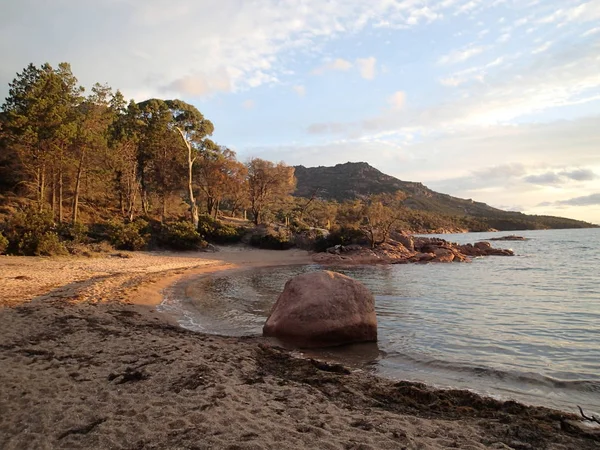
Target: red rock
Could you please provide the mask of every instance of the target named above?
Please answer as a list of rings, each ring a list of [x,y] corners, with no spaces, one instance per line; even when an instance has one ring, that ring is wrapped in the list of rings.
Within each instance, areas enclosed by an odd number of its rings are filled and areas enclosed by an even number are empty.
[[[450,262],[454,261],[455,257],[454,253],[450,250],[445,248],[440,248],[435,251],[435,257],[434,262]]]
[[[377,321],[374,308],[374,297],[364,285],[344,275],[328,271],[320,271],[296,276],[287,282],[263,328],[263,335],[276,337],[303,347],[320,347],[340,345],[356,342],[377,341]]]

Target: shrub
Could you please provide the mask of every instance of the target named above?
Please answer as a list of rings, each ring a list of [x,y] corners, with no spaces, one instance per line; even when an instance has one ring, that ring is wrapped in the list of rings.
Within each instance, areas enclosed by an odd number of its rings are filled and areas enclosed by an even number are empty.
[[[70,241],[76,243],[82,243],[88,241],[88,233],[89,231],[87,226],[81,223],[70,224],[70,223],[59,224],[58,233],[62,240]]]
[[[337,245],[365,244],[366,240],[364,235],[360,230],[352,228],[342,227],[332,231],[326,236],[317,239],[315,243],[315,251],[320,252],[326,251],[326,249]]]
[[[293,247],[294,243],[288,230],[277,230],[270,228],[266,228],[252,235],[249,242],[250,245],[256,247],[263,249],[282,250],[286,250]]]
[[[4,254],[6,251],[9,245],[9,242],[0,231],[0,254]]]
[[[124,223],[113,220],[106,223],[106,227],[105,231],[109,241],[116,249],[123,250],[130,250],[132,251],[141,250],[147,247],[150,239],[150,235],[148,227],[149,223],[142,219],[136,219],[135,221],[128,223]]]
[[[206,243],[198,231],[195,230],[192,223],[184,221],[166,223],[161,226],[159,234],[157,237],[157,244],[162,247],[178,250],[194,250],[205,247]]]
[[[310,229],[305,231],[294,233],[293,240],[296,247],[305,250],[315,250],[316,245],[325,235],[323,230],[317,229]]]
[[[38,256],[68,255],[68,252],[65,246],[60,240],[58,234],[54,232],[48,232],[40,236],[37,242],[37,247],[34,254]]]
[[[66,249],[60,241],[50,212],[39,212],[32,208],[26,208],[25,210],[16,212],[13,216],[8,219],[4,225],[4,233],[8,242],[7,247],[5,251],[12,254],[30,256],[42,256],[63,255],[67,253]]]
[[[206,241],[221,244],[235,243],[240,241],[243,235],[243,230],[227,224],[225,224],[207,215],[200,216],[198,231],[200,234]]]

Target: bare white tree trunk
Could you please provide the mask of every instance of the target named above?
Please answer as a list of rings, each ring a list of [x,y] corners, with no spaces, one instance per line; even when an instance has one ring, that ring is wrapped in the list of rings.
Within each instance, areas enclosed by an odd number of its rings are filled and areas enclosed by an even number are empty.
[[[188,191],[189,203],[193,225],[197,230],[199,221],[199,212],[198,208],[193,192],[193,165],[197,157],[192,155],[193,151],[191,145],[186,138],[185,134],[180,128],[176,127],[180,134],[188,150]]]

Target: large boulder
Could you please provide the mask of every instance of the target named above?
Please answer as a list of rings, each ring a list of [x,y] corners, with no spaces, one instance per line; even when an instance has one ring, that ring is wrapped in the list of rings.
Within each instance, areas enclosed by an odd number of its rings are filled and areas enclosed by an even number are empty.
[[[303,347],[323,347],[340,345],[357,342],[377,341],[377,322],[374,306],[374,297],[364,285],[344,275],[329,271],[320,271],[298,275],[287,282],[263,328],[263,335],[276,337]]]

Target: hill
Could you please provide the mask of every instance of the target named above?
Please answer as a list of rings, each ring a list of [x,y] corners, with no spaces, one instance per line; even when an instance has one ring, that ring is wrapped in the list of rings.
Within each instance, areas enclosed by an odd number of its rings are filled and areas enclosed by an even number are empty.
[[[466,226],[471,229],[481,229],[492,228],[500,230],[540,229],[561,228],[584,228],[595,227],[590,223],[561,217],[528,215],[518,212],[504,211],[470,199],[463,199],[433,191],[421,183],[403,181],[385,174],[364,162],[349,162],[331,167],[313,167],[295,166],[295,175],[297,179],[297,187],[294,195],[304,197],[315,195],[326,200],[335,200],[339,202],[368,196],[372,194],[391,193],[401,190],[408,195],[403,205],[414,211],[421,211],[454,220],[455,227]],[[476,227],[469,226],[470,223],[477,223]]]

